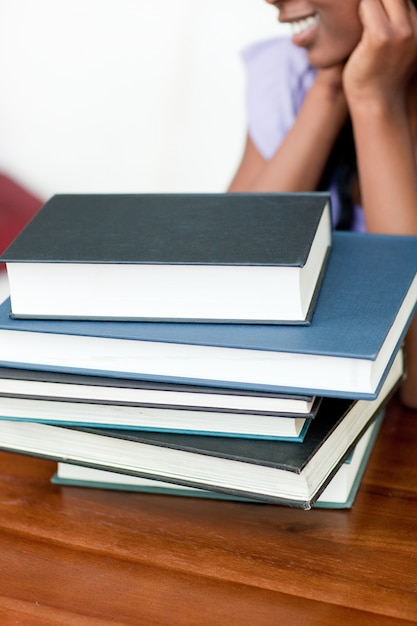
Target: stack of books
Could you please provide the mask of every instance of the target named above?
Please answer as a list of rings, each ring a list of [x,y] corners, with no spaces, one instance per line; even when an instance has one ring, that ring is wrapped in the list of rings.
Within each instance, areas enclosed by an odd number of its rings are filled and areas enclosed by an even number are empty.
[[[332,232],[328,195],[321,193],[288,194],[204,194],[54,195],[0,258],[7,266],[11,294],[0,307],[0,449],[57,460],[59,469],[53,479],[57,483],[275,503],[301,507],[351,505],[383,417],[384,406],[404,376],[403,340],[417,303],[417,237]]]

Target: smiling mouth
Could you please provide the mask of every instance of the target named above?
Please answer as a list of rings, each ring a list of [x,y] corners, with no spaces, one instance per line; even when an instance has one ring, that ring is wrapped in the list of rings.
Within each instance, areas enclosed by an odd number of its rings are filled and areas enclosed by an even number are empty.
[[[305,18],[289,22],[293,35],[299,34],[305,31],[316,24],[317,24],[319,18],[317,14]]]

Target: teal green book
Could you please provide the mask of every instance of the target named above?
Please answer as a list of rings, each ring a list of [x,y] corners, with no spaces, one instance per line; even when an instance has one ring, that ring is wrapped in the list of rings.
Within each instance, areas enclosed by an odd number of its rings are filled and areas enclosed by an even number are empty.
[[[84,427],[113,428],[136,431],[185,434],[228,437],[245,437],[255,439],[273,439],[302,442],[312,420],[300,414],[294,416],[259,413],[178,408],[139,406],[66,401],[62,400],[4,396],[0,395],[0,420],[41,423],[61,426]]]

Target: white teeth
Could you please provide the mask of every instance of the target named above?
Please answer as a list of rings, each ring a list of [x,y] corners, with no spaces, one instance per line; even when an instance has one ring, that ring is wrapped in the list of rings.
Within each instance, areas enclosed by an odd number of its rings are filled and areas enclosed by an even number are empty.
[[[317,15],[313,16],[311,16],[307,18],[292,22],[291,23],[292,34],[298,34],[317,23],[318,19]]]

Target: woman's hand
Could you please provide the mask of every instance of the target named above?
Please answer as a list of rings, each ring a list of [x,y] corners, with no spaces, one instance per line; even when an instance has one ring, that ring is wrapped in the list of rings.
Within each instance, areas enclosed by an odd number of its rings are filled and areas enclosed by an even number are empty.
[[[363,25],[363,32],[361,40],[347,61],[343,75],[343,85],[350,108],[358,103],[367,104],[373,101],[383,102],[391,106],[405,105],[408,85],[417,68],[417,11],[409,0],[361,0],[359,6],[359,16]]]

